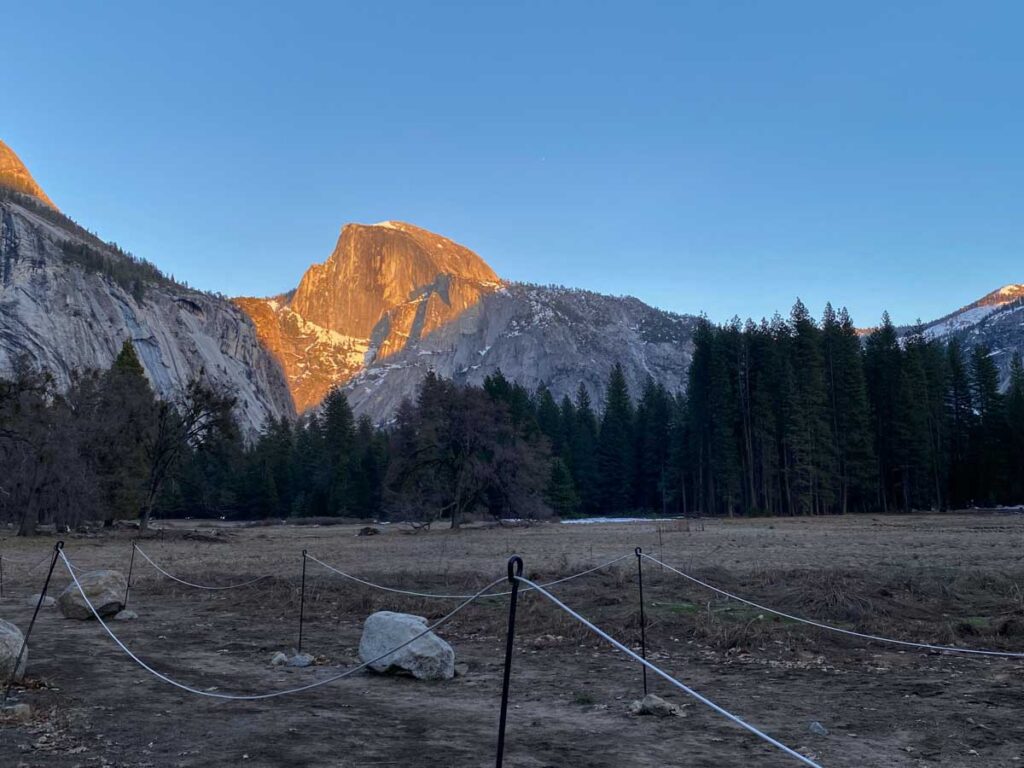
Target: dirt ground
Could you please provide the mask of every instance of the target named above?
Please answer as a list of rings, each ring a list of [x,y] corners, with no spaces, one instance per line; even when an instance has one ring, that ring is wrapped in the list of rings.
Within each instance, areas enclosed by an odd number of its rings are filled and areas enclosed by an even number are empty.
[[[373,610],[392,609],[438,618],[454,604],[388,594],[349,582],[308,563],[304,648],[319,658],[307,669],[270,667],[270,656],[296,646],[302,550],[353,574],[386,584],[429,591],[471,592],[504,574],[508,555],[521,554],[530,578],[552,580],[643,547],[644,551],[732,591],[786,611],[850,628],[914,641],[1024,651],[1024,515],[977,514],[705,521],[702,530],[679,522],[436,530],[412,535],[389,525],[382,535],[358,537],[356,526],[215,527],[181,522],[140,541],[140,546],[168,571],[190,580],[222,586],[269,572],[272,578],[233,591],[197,591],[169,581],[137,556],[130,603],[140,618],[110,625],[123,641],[153,668],[203,690],[254,694],[310,683],[355,665],[362,622]],[[469,670],[447,683],[428,683],[362,673],[299,695],[252,702],[219,701],[185,693],[152,677],[128,658],[94,621],[64,620],[56,608],[43,609],[30,641],[29,680],[12,697],[33,707],[29,723],[0,723],[0,766],[333,766],[491,766],[494,762],[507,600],[475,602],[440,630]],[[713,700],[824,766],[1024,766],[1024,660],[932,653],[867,642],[784,621],[718,597],[647,562],[644,573],[649,656],[654,662]],[[535,593],[521,599],[505,765],[526,768],[573,766],[680,766],[693,767],[791,766],[800,764],[653,676],[650,689],[683,708],[683,717],[660,718],[631,716],[627,705],[642,694],[641,670]],[[631,646],[640,642],[635,559],[553,588],[561,599]],[[26,629],[32,610],[25,600],[41,587],[45,565],[27,573],[56,539],[21,540],[0,533],[5,574],[0,616]],[[132,532],[66,536],[66,554],[77,567],[128,569]],[[59,564],[50,590],[56,595],[70,580]],[[812,721],[824,725],[827,736],[811,731]]]

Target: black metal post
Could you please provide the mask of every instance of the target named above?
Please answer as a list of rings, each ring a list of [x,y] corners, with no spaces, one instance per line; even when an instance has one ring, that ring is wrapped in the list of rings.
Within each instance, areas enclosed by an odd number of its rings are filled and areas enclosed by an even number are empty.
[[[123,603],[123,608],[128,608],[129,595],[132,583],[132,579],[135,553],[136,548],[135,539],[132,541],[130,563],[127,577],[126,588]]]
[[[5,706],[27,646],[30,636],[46,594],[57,560],[64,545],[64,541],[58,541],[55,545],[50,567],[28,628],[24,635],[23,641],[12,670],[11,676],[6,686],[0,707]]]
[[[646,660],[646,627],[643,588],[642,550],[641,547],[635,547],[635,554],[637,558],[638,577],[640,616],[641,644],[641,654],[643,659]],[[648,695],[647,666],[642,666],[644,695]]]
[[[496,759],[496,768],[502,768],[503,761],[507,713],[514,640],[516,611],[519,586],[518,577],[522,576],[523,570],[523,559],[516,555],[509,559],[507,567],[508,579],[511,584],[511,588],[504,669]]]
[[[297,653],[301,653],[302,649],[303,630],[304,618],[304,604],[306,577],[307,549],[302,550],[302,573],[301,582],[300,605],[299,627],[298,638],[298,644]]]

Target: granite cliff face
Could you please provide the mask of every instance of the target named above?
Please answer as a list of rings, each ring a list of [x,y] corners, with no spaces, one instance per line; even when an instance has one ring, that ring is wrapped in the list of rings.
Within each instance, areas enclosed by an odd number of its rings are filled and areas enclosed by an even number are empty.
[[[56,211],[47,197],[22,194],[24,187],[12,188],[4,178],[0,184],[0,374],[10,371],[22,358],[53,373],[60,387],[67,387],[76,373],[89,369],[109,367],[125,340],[132,340],[152,386],[159,395],[170,399],[198,375],[237,396],[236,414],[243,429],[251,432],[260,428],[268,417],[290,416],[294,411],[286,380],[276,360],[263,348],[248,317],[230,301],[175,284],[151,266],[107,245]]]
[[[648,376],[674,392],[683,391],[692,354],[692,336],[697,318],[664,312],[631,297],[614,297],[568,288],[509,284],[491,293],[452,322],[421,338],[407,349],[374,362],[347,383],[346,394],[357,413],[369,413],[376,421],[388,421],[404,398],[414,396],[428,369],[460,383],[479,385],[496,370],[532,390],[544,384],[557,399],[567,395],[573,398],[581,382],[597,405],[602,402],[608,377],[616,362],[622,364],[631,392],[638,397]]]
[[[662,312],[631,298],[615,298],[581,291],[504,283],[476,253],[448,239],[402,222],[386,222],[375,225],[345,225],[332,256],[323,264],[311,266],[293,293],[269,299],[244,298],[236,300],[254,321],[262,339],[284,366],[298,410],[316,406],[331,387],[344,384],[355,410],[382,422],[391,416],[403,398],[413,396],[428,369],[460,382],[478,384],[496,370],[532,389],[543,383],[558,397],[574,394],[581,381],[599,399],[612,366],[621,361],[636,393],[649,374],[674,391],[683,389],[689,358],[693,318]]]
[[[367,366],[416,346],[421,339],[450,324],[500,287],[499,278],[478,255],[446,238],[402,222],[385,222],[374,225],[347,224],[342,230],[334,250],[325,263],[310,266],[293,293],[269,299],[242,298],[236,300],[254,321],[264,343],[273,351],[285,370],[299,411],[315,406],[333,386],[346,382]]]

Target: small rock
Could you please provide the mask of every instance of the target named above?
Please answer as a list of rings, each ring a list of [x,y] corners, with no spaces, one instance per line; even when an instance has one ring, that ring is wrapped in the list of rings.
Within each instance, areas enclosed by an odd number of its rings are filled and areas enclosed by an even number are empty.
[[[138,618],[138,614],[134,611],[129,609],[124,609],[120,611],[113,617],[115,621],[125,621],[134,620]]]
[[[312,655],[304,653],[299,653],[287,660],[287,666],[304,668],[313,664],[314,658]]]
[[[49,596],[45,596],[42,601],[41,607],[46,608],[51,607],[56,604],[56,599]],[[39,602],[40,595],[36,595],[25,599],[25,604],[30,607],[34,608]]]
[[[359,530],[357,536],[370,536],[377,535],[381,534],[381,530],[377,528],[370,526],[365,526]]]
[[[23,703],[18,703],[5,706],[0,711],[0,720],[11,722],[25,723],[31,719],[32,711],[30,705]]]
[[[653,694],[648,694],[642,699],[632,702],[629,708],[631,714],[638,715],[647,715],[659,717],[685,716],[681,708]]]
[[[829,730],[824,725],[817,721],[812,721],[808,727],[808,731],[813,734],[821,736],[829,736]]]
[[[282,652],[277,652],[271,657],[270,664],[273,666],[281,666],[287,664],[289,660],[286,654]]]
[[[454,665],[454,672],[456,676],[461,677],[466,676],[469,672],[469,665],[466,663],[458,663]]]
[[[100,570],[78,576],[78,582],[95,611],[103,618],[112,617],[122,610],[127,584],[123,574],[113,570]],[[58,597],[57,602],[62,614],[67,618],[83,620],[93,618],[93,611],[85,601],[77,585],[73,581]]]

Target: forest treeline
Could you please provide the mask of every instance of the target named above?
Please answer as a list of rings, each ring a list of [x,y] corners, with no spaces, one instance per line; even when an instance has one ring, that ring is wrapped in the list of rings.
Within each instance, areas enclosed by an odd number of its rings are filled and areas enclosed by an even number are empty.
[[[298,420],[271,421],[256,438],[245,439],[231,417],[234,399],[198,380],[173,402],[156,399],[129,342],[108,371],[84,373],[65,394],[56,391],[50,376],[23,366],[0,386],[0,519],[30,533],[39,522],[74,526],[80,522],[152,515],[235,518],[340,517],[460,522],[477,513],[502,518],[643,513],[706,515],[799,515],[924,510],[1024,502],[1024,366],[1015,355],[1005,389],[989,349],[927,339],[919,330],[902,336],[887,318],[863,340],[846,312],[827,307],[820,323],[798,301],[789,318],[715,326],[704,319],[697,324],[686,394],[669,392],[649,378],[639,392],[630,392],[621,366],[612,369],[602,401],[594,404],[585,386],[557,401],[545,387],[531,392],[497,372],[478,387],[457,385],[432,373],[384,429],[354,416],[341,389],[330,392],[320,408]]]

